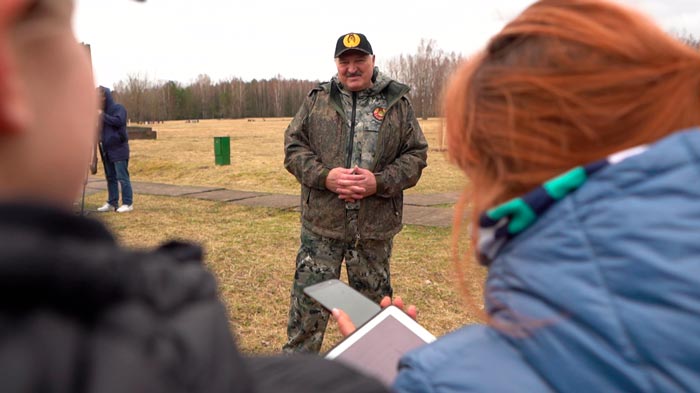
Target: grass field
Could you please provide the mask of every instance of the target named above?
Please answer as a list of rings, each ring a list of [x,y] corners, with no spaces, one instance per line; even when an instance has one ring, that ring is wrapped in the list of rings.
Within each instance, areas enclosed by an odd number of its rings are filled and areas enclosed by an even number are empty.
[[[158,140],[136,140],[131,142],[132,154],[130,169],[136,179],[184,185],[199,185],[216,186],[240,190],[294,194],[299,192],[299,186],[295,178],[283,168],[284,150],[283,137],[290,118],[274,118],[270,119],[207,120],[197,123],[171,122],[155,125],[158,135]],[[443,153],[435,150],[439,145],[438,134],[442,125],[440,119],[430,119],[421,123],[432,150],[422,179],[416,187],[409,189],[407,193],[431,193],[461,190],[464,184],[463,175],[446,161]],[[231,141],[231,166],[214,166],[213,140],[214,136],[229,136]]]
[[[297,212],[272,209],[243,207],[225,203],[182,198],[135,195],[135,211],[128,214],[102,214],[96,216],[113,229],[123,244],[139,248],[151,248],[168,239],[190,239],[202,244],[206,252],[207,263],[218,279],[222,296],[229,310],[233,330],[244,353],[276,353],[285,341],[288,305],[300,224]],[[133,181],[152,181],[172,184],[220,186],[230,189],[297,194],[299,185],[283,167],[283,133],[290,119],[244,119],[240,120],[209,120],[198,123],[168,122],[153,126],[158,132],[158,140],[135,140],[131,142],[130,172]],[[454,284],[450,260],[450,229],[407,225],[395,239],[392,261],[392,282],[397,295],[418,306],[420,322],[434,334],[441,335],[462,325],[476,321],[476,315],[467,313]],[[436,149],[441,120],[432,119],[421,122],[431,147],[429,163],[418,186],[408,191],[412,193],[429,193],[459,191],[465,186],[461,174],[445,160],[444,154]],[[232,166],[214,166],[213,136],[231,136]],[[485,272],[474,264],[467,264],[466,279],[471,292],[468,303],[478,306]],[[86,206],[92,210],[104,202],[105,192],[87,197]],[[323,348],[327,349],[340,338],[332,323]]]

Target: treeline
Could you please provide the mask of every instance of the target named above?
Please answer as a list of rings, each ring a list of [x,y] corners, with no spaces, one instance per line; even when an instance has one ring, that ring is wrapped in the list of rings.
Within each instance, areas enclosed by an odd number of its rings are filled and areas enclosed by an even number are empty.
[[[269,80],[253,80],[247,82],[237,78],[225,81],[212,82],[209,76],[201,75],[187,86],[175,81],[155,81],[140,75],[131,75],[114,86],[115,99],[126,107],[132,122],[196,119],[261,117],[290,117],[294,115],[302,103],[305,96],[319,81],[288,79],[277,76]],[[440,111],[436,106],[444,82],[454,66],[461,58],[455,54],[447,55],[437,47],[433,40],[422,40],[415,55],[400,56],[380,65],[380,69],[394,78],[413,87],[410,94],[417,116],[424,117],[436,116]]]
[[[300,106],[304,96],[317,82],[277,77],[269,80],[254,80],[245,82],[238,78],[213,83],[207,75],[200,75],[192,84],[185,86],[175,81],[156,82],[140,75],[130,75],[127,79],[116,83],[114,93],[115,99],[126,107],[131,122],[196,119],[261,117],[283,117],[293,116]]]
[[[173,81],[154,81],[142,76],[133,75],[115,85],[115,98],[127,107],[131,121],[139,122],[150,121],[218,118],[270,117],[290,117],[295,114],[309,90],[317,85],[318,81],[288,79],[278,76],[269,80],[253,80],[247,82],[237,78],[225,81],[212,82],[208,75],[201,75],[187,86]],[[454,53],[446,53],[438,48],[435,40],[421,40],[416,53],[411,55],[402,55],[379,64],[381,70],[393,78],[411,86],[410,96],[417,116],[421,118],[440,116],[442,89],[455,67],[464,58]],[[688,33],[679,33],[677,38],[690,46],[700,49],[700,39]]]

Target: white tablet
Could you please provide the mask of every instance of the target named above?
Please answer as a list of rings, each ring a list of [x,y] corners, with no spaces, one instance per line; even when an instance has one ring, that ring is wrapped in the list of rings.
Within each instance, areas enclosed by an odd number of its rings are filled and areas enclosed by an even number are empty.
[[[329,351],[324,357],[341,361],[368,374],[373,375],[388,385],[392,384],[397,374],[399,360],[406,352],[431,342],[435,341],[435,337],[400,309],[392,305],[384,309]]]

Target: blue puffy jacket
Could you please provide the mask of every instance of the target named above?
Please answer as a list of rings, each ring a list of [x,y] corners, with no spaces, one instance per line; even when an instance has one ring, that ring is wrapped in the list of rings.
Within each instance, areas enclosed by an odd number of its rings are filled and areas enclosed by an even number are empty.
[[[129,148],[128,137],[126,128],[127,122],[127,112],[124,106],[114,102],[111,92],[108,88],[101,87],[105,98],[102,119],[102,129],[100,135],[103,151],[106,159],[112,162],[123,161],[129,159]]]
[[[530,227],[510,240],[492,260],[486,285],[486,308],[494,321],[520,327],[519,334],[481,325],[464,327],[404,357],[394,388],[401,392],[677,392],[700,391],[700,191],[700,128],[674,134],[653,145],[645,152],[600,170],[589,178],[581,187],[552,206]]]

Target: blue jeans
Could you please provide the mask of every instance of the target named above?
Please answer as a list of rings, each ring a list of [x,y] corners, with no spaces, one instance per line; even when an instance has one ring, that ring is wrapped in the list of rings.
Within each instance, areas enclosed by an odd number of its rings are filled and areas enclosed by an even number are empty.
[[[118,183],[121,185],[122,201],[124,205],[133,205],[133,195],[128,168],[128,160],[113,162],[106,160],[104,163],[106,177],[108,190],[108,203],[113,206],[117,207],[119,200],[119,188]]]

